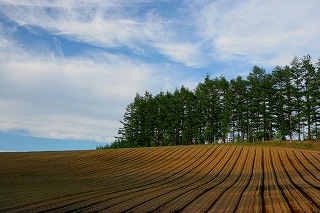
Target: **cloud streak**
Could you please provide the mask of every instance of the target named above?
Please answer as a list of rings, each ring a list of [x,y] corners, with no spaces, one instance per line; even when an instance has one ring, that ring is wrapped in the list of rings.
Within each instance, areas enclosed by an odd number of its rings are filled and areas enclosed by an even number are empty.
[[[135,51],[141,50],[141,46],[149,47],[148,51],[158,51],[166,56],[173,61],[181,62],[188,66],[202,66],[202,59],[198,55],[191,63],[190,60],[195,55],[194,50],[197,55],[201,54],[199,46],[186,41],[181,41],[179,37],[174,30],[176,27],[173,22],[164,20],[153,10],[152,10],[141,16],[136,15],[141,11],[141,4],[155,4],[150,1],[108,1],[107,3],[99,1],[84,1],[80,3],[73,1],[66,1],[53,3],[47,2],[38,3],[33,1],[26,1],[22,3],[12,2],[4,2],[1,12],[9,19],[21,26],[30,26],[37,27],[50,32],[55,35],[63,36],[68,39],[101,47],[112,48],[116,48],[127,47]],[[176,53],[168,49],[175,45]],[[179,40],[179,48],[175,43]],[[182,55],[181,50],[187,50]]]
[[[318,50],[315,45],[320,40],[318,36],[320,32],[317,22],[320,18],[317,10],[320,6],[319,1],[310,0],[306,3],[298,0],[290,1],[272,1],[264,2],[249,0],[239,2],[222,0],[216,1],[183,1],[175,11],[177,15],[164,16],[158,7],[167,1],[157,2],[144,0],[130,1],[47,1],[33,1],[3,1],[1,12],[10,20],[21,26],[34,26],[48,31],[54,35],[63,36],[68,39],[101,47],[112,48],[128,47],[137,53],[149,54],[156,51],[172,61],[182,63],[188,67],[205,67],[211,60],[242,60],[250,64],[260,64],[268,66],[272,66],[285,63],[296,54],[317,54]]]

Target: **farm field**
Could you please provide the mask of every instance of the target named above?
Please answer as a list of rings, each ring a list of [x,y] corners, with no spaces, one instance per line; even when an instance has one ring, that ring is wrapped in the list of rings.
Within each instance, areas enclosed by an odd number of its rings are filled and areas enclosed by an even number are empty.
[[[121,212],[125,211],[138,212],[278,212],[320,212],[320,151],[315,151],[259,146],[225,145],[204,145],[202,146],[193,146],[142,148],[88,151],[46,152],[14,153],[0,153],[0,212],[63,212],[70,211]]]

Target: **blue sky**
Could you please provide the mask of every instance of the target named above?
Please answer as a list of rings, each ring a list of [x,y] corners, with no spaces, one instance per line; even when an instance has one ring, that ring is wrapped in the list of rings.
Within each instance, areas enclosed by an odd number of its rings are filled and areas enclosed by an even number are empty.
[[[212,77],[224,75],[229,79],[240,75],[245,77],[254,65],[262,66],[270,72],[275,65],[288,65],[293,57],[309,54],[316,59],[320,57],[320,13],[320,0],[272,0],[268,1],[250,0],[235,1],[231,0],[110,0],[104,1],[92,0],[88,1],[62,0],[53,1],[27,0],[0,0],[0,150],[15,151],[85,149],[113,141],[126,107],[133,99],[137,92],[142,93],[147,90],[154,94],[163,91],[173,91],[183,85],[192,89],[209,73]]]

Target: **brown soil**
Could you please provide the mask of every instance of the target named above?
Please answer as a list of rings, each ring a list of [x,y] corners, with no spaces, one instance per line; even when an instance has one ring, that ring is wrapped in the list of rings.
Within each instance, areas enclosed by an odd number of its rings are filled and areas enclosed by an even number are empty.
[[[124,149],[114,150],[86,151],[18,153],[0,153],[0,212],[26,212],[49,211],[59,212],[74,211],[91,211],[114,212],[128,211],[135,212],[283,212],[320,212],[320,152],[303,150],[255,146],[192,146]]]

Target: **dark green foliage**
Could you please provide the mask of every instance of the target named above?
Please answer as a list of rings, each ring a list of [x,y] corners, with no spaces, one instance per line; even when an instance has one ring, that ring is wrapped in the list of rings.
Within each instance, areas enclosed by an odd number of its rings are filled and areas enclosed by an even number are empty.
[[[263,68],[254,66],[246,80],[239,76],[229,81],[224,77],[211,79],[209,75],[192,91],[183,86],[172,93],[168,92],[161,92],[155,96],[147,92],[142,96],[138,93],[132,102],[127,106],[122,123],[123,127],[119,129],[117,140],[109,146],[96,148],[111,148],[197,144],[254,141],[283,140],[287,139],[292,140],[318,140],[320,127],[320,58],[316,65],[312,64],[311,58],[308,54],[301,59],[295,57],[289,66],[282,67],[278,66],[268,75]]]

